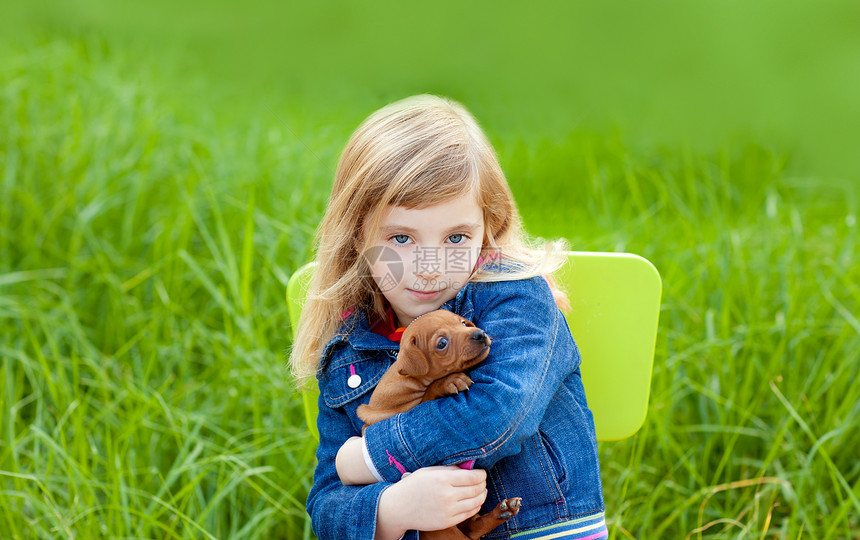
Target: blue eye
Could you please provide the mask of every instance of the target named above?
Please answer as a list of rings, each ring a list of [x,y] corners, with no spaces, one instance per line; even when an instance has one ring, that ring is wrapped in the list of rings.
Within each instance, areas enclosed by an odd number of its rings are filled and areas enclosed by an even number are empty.
[[[392,241],[393,239],[396,244],[402,245],[407,243],[409,239],[409,236],[404,234],[399,234],[391,237]],[[403,241],[401,242],[396,240],[398,239],[403,239]]]
[[[440,338],[437,344],[437,350],[444,350],[447,346],[449,341],[445,338]]]
[[[460,233],[455,234],[451,235],[448,238],[455,244],[459,244],[465,241],[465,235]]]

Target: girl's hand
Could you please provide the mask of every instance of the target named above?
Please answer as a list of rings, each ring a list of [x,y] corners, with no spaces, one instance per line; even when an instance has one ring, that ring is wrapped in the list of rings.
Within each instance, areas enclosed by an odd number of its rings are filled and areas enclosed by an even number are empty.
[[[466,470],[453,466],[434,466],[420,469],[413,473],[405,476],[382,493],[377,516],[377,538],[397,538],[407,530],[434,531],[454,526],[477,513],[487,496],[486,483],[486,471],[480,469]]]

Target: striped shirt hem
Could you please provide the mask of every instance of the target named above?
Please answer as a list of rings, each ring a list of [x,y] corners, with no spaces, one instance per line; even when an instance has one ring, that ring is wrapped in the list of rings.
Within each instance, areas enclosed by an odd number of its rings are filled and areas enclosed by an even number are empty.
[[[605,522],[604,513],[600,512],[589,516],[551,525],[528,531],[513,534],[510,539],[523,540],[595,540],[608,538],[608,533]]]

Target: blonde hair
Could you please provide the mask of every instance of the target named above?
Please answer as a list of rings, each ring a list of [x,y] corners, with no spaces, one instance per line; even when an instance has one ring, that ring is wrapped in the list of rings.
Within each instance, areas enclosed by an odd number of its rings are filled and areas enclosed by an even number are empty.
[[[513,197],[494,150],[472,115],[460,104],[447,98],[424,94],[394,102],[374,112],[353,133],[340,158],[327,211],[314,236],[317,265],[296,331],[290,357],[291,371],[302,386],[315,376],[326,344],[341,327],[343,313],[352,308],[385,318],[386,300],[371,276],[367,261],[360,255],[375,236],[384,210],[390,205],[411,208],[427,208],[470,193],[475,194],[483,211],[485,230],[480,261],[495,260],[501,264],[478,264],[468,281],[483,282],[521,279],[542,275],[546,277],[558,305],[565,311],[569,309],[568,298],[551,277],[564,263],[567,244],[564,239],[539,244],[531,240],[523,229]],[[365,239],[361,236],[366,226],[369,233]]]

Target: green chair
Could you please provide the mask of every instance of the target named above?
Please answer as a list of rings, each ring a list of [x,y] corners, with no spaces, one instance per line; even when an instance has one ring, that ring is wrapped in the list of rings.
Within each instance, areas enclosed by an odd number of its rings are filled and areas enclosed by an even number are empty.
[[[646,416],[659,313],[662,284],[658,271],[648,260],[636,255],[625,253],[567,252],[569,261],[556,275],[559,283],[566,288],[571,307],[565,316],[582,357],[581,372],[589,407],[593,413],[598,441],[620,440],[631,436],[641,427]],[[297,270],[288,282],[287,298],[292,328],[296,328],[315,264],[309,263]],[[318,389],[303,390],[304,410],[309,429],[319,439],[316,424]]]

